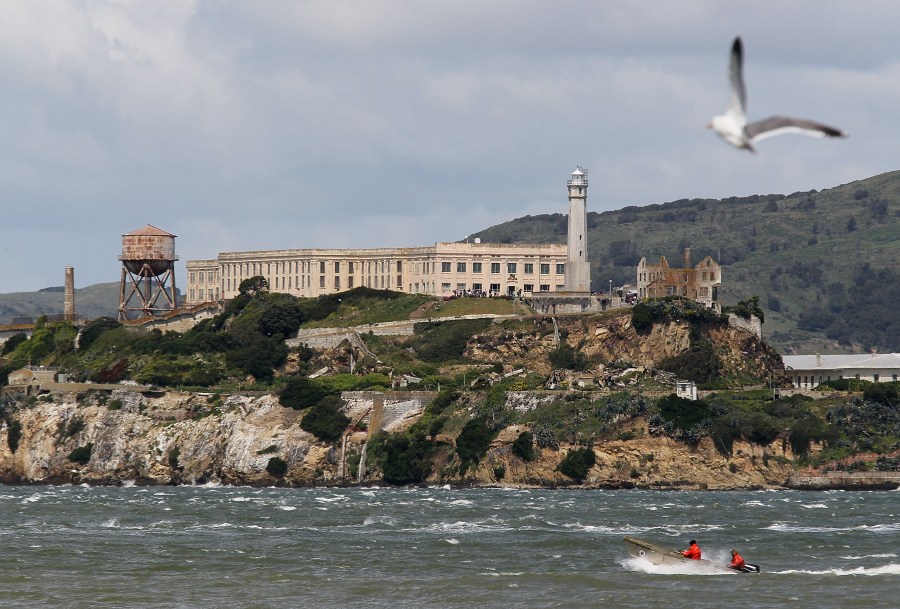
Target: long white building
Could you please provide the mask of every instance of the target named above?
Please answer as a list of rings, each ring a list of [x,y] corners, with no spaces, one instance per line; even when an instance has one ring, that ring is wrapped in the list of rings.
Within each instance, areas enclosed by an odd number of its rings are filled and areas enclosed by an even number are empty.
[[[788,374],[795,388],[813,388],[825,381],[844,378],[865,380],[873,382],[882,382],[897,381],[900,374],[900,354],[896,353],[880,354],[794,355],[781,356]]]
[[[270,291],[289,293],[299,297],[314,297],[363,286],[375,289],[387,289],[406,293],[439,296],[462,292],[496,295],[529,295],[536,292],[564,291],[567,248],[565,244],[438,243],[429,247],[360,249],[299,249],[220,253],[215,259],[187,261],[187,306],[230,299],[237,295],[242,280],[261,275],[268,281]]]

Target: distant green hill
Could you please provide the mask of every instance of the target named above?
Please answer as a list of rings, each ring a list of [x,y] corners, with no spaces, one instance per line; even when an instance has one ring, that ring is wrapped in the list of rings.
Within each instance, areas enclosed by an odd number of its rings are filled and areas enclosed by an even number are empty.
[[[62,286],[48,288],[35,292],[24,292],[0,294],[0,324],[10,324],[15,317],[30,317],[35,318],[41,315],[59,315],[63,314],[64,298],[64,288]],[[75,303],[76,315],[82,316],[88,319],[93,319],[104,316],[116,317],[119,303],[119,282],[93,284],[75,291]]]
[[[727,304],[757,294],[766,312],[764,331],[767,340],[784,352],[834,352],[851,350],[900,351],[900,321],[896,312],[900,301],[900,170],[821,191],[711,199],[694,199],[588,214],[588,243],[594,289],[606,290],[610,280],[616,285],[635,282],[635,266],[643,255],[655,262],[663,254],[674,268],[681,265],[684,247],[690,247],[693,264],[709,254],[724,266],[721,297]],[[565,243],[567,219],[563,213],[523,217],[470,235],[486,242]]]

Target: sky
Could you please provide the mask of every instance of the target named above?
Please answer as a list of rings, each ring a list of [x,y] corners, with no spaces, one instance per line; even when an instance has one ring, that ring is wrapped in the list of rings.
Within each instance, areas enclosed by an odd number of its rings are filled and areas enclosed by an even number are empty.
[[[599,212],[682,199],[821,190],[900,168],[900,48],[896,43],[900,4],[892,0],[848,2],[844,0],[725,2],[717,0],[619,2],[599,0],[327,0],[9,1],[0,8],[0,294],[63,285],[65,267],[74,266],[76,287],[120,280],[121,235],[150,224],[176,235],[176,286],[184,290],[186,260],[215,258],[220,252],[299,248],[358,248],[423,246],[464,239],[471,233],[523,216],[567,212],[566,181],[578,165],[589,170],[588,211]],[[755,154],[730,147],[705,126],[728,105],[727,55],[735,35],[743,37],[749,120],[782,113],[817,120],[847,131],[851,137],[837,141],[790,135],[764,140]]]

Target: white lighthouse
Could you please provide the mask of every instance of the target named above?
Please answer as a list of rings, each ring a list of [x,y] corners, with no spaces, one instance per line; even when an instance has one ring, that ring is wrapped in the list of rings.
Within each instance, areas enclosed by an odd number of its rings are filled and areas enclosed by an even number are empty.
[[[586,205],[588,181],[587,176],[587,171],[578,165],[567,182],[569,204],[568,221],[568,248],[567,261],[565,265],[565,292],[590,293],[590,266],[587,256],[587,226]]]

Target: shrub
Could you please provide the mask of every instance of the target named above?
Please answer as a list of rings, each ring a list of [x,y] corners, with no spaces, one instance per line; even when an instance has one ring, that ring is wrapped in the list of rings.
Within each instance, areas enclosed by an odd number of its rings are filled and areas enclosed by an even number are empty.
[[[301,376],[291,376],[278,394],[279,399],[279,403],[283,406],[299,410],[311,407],[330,394],[329,392],[318,383]]]
[[[19,445],[22,434],[21,422],[14,420],[9,423],[7,431],[7,440],[9,448],[12,453],[15,453]]]
[[[316,436],[320,440],[331,443],[339,439],[351,421],[340,409],[343,403],[339,396],[327,396],[314,405],[304,416],[300,423],[300,427]]]
[[[419,358],[424,361],[436,363],[459,359],[463,354],[470,337],[486,329],[492,322],[488,319],[475,319],[444,322],[419,323],[415,325],[416,338],[413,342],[413,347]]]
[[[705,419],[710,417],[711,413],[708,404],[701,400],[694,401],[679,397],[674,394],[669,394],[658,401],[657,405],[660,411],[661,416],[667,421],[671,421],[677,429],[688,430],[692,428]]]
[[[180,449],[177,445],[169,451],[168,458],[168,463],[170,468],[174,470],[178,468],[179,464]]]
[[[457,438],[456,447],[461,463],[460,467],[462,474],[470,467],[478,464],[487,452],[491,442],[497,433],[488,426],[486,418],[480,417],[468,421]]]
[[[91,458],[93,443],[89,443],[86,445],[75,449],[68,454],[67,460],[73,462],[83,465],[87,464]]]
[[[566,343],[562,343],[559,347],[549,353],[549,360],[553,369],[563,369],[579,371],[586,369],[586,361],[584,355]]]
[[[583,482],[587,477],[590,470],[596,463],[596,457],[592,448],[583,447],[568,452],[561,462],[557,469],[565,475],[579,483]]]
[[[526,431],[520,434],[512,444],[512,453],[521,459],[526,462],[530,462],[536,459],[537,455],[533,447],[534,440],[532,432]]]
[[[421,432],[414,431],[409,434],[400,434],[385,436],[381,445],[377,452],[382,471],[383,480],[388,483],[397,485],[417,483],[424,481],[431,472],[432,465],[431,456],[434,448]]]
[[[286,461],[276,456],[269,458],[266,468],[267,473],[276,478],[283,478],[287,472],[288,468]]]
[[[13,352],[19,345],[27,341],[27,336],[23,333],[19,333],[12,336],[3,343],[2,348],[0,348],[0,356],[3,356]]]
[[[641,302],[636,304],[632,309],[632,325],[637,332],[641,333],[650,329],[653,324],[653,315],[650,306],[646,303]]]
[[[506,471],[505,466],[499,465],[494,467],[493,472],[496,480],[502,480],[505,476]]]
[[[256,455],[260,455],[270,454],[278,451],[278,446],[273,444],[263,449],[256,451]]]

